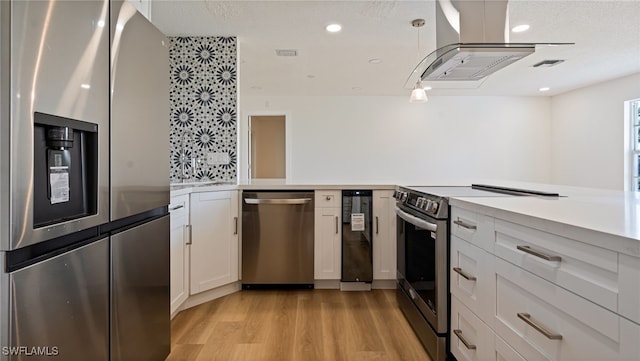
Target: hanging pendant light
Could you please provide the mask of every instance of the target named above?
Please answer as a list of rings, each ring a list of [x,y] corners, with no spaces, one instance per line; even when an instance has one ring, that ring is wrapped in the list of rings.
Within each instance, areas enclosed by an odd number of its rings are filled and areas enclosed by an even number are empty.
[[[427,98],[426,92],[421,82],[422,81],[417,81],[415,86],[411,93],[409,101],[411,103],[424,103],[428,101],[428,96]],[[415,19],[410,23],[413,27],[418,29],[418,60],[420,60],[420,28],[425,25],[425,19]]]
[[[415,86],[411,93],[409,102],[412,103],[424,103],[428,101],[428,96],[427,98],[426,92],[420,81],[418,81]]]

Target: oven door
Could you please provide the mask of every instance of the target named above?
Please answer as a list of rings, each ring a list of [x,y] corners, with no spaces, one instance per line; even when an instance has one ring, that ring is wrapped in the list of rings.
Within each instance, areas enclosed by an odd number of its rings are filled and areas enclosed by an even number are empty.
[[[411,297],[413,302],[434,330],[440,334],[446,334],[448,309],[447,302],[447,274],[448,268],[447,239],[448,229],[446,220],[437,220],[418,213],[400,205],[396,205],[397,221],[397,233],[398,251],[397,258],[399,286]]]

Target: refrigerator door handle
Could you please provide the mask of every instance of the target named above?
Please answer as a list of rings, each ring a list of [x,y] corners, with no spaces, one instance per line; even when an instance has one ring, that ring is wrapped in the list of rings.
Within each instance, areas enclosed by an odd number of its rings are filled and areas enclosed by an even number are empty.
[[[184,230],[186,234],[185,235],[186,240],[187,238],[187,243],[186,241],[185,245],[191,245],[192,243],[192,225],[185,225],[184,228],[185,226]]]

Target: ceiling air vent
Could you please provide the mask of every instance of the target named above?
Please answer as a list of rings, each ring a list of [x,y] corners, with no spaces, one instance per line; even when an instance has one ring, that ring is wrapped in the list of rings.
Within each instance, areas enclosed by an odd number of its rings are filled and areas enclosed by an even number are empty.
[[[293,49],[276,49],[276,52],[277,56],[289,57],[293,57],[297,56],[297,50]]]
[[[551,67],[563,62],[565,61],[563,60],[544,60],[533,65],[532,67],[536,68],[539,67]]]

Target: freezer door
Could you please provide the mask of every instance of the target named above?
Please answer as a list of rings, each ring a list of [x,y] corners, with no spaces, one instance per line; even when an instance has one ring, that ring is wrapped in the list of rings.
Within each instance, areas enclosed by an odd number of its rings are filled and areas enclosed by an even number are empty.
[[[9,274],[9,281],[11,290],[10,343],[12,349],[2,350],[15,355],[9,356],[9,360],[49,360],[58,358],[62,360],[109,360],[109,308],[108,237],[85,246]],[[21,346],[28,348],[20,352]]]
[[[109,73],[108,0],[82,1],[1,1],[2,27],[0,36],[2,49],[2,80],[0,129],[1,165],[0,189],[10,197],[10,237],[1,237],[1,250],[15,249],[97,225],[108,221],[109,133]],[[97,207],[96,214],[35,229],[33,224],[34,172],[34,112],[43,113],[97,124],[98,132]],[[10,67],[10,82],[6,77],[7,66]],[[5,198],[0,200],[5,210]],[[11,57],[7,65],[7,55]]]
[[[169,204],[169,88],[168,42],[163,34],[158,30],[127,1],[111,1],[111,129],[111,220],[119,219]]]
[[[111,284],[111,361],[148,361],[164,360],[170,351],[170,303],[169,284],[170,280],[169,261],[169,248],[170,220],[169,215],[111,236],[111,263],[112,267]]]

